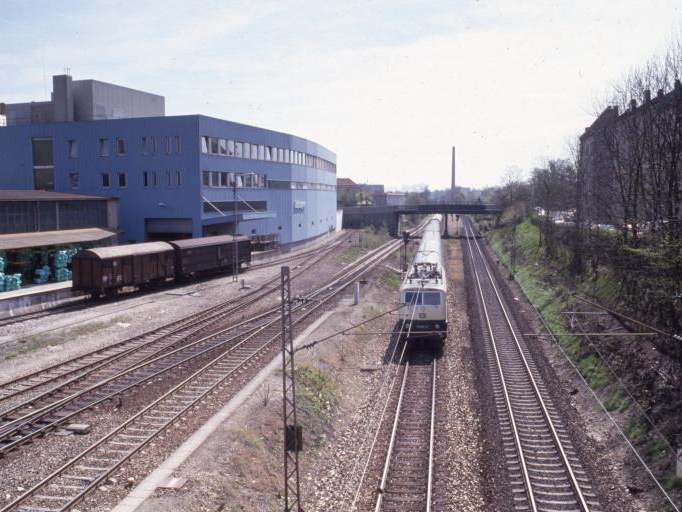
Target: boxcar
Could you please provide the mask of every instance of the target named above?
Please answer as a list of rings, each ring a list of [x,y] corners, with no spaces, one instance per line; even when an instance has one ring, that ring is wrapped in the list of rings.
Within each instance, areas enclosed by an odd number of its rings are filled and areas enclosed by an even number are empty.
[[[144,243],[82,250],[72,258],[73,282],[73,289],[85,291],[95,296],[102,294],[111,295],[124,286],[144,287],[148,285],[159,283],[175,276],[175,265],[174,250],[172,246],[164,242]]]
[[[176,268],[177,277],[218,272],[232,271],[235,254],[234,244],[237,243],[237,257],[240,267],[244,263],[249,263],[251,258],[251,243],[249,238],[244,236],[221,235],[201,238],[186,239],[168,242],[175,248]]]

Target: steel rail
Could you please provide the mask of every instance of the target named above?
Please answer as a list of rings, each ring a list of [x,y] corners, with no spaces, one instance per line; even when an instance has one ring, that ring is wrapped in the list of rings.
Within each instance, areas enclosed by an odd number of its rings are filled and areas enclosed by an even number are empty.
[[[437,365],[437,361],[434,355],[433,368],[433,374],[431,413],[429,448],[429,460],[427,486],[427,493],[426,512],[431,512],[432,506],[433,470],[434,440],[435,436],[436,398]]]
[[[405,397],[415,392],[415,386],[421,385],[420,381],[424,376],[419,367],[411,364],[411,360],[407,359],[404,366],[403,376],[393,420],[391,431],[380,483],[377,489],[377,497],[374,509],[375,512],[380,512],[385,506],[384,499],[391,486],[398,486],[398,491],[393,490],[394,494],[402,494],[406,492],[410,495],[421,494],[419,491],[415,491],[413,485],[408,486],[408,491],[400,488],[400,483],[393,483],[389,486],[389,477],[395,470],[400,471],[394,453],[396,446],[396,442],[401,431],[407,430],[409,444],[412,450],[418,450],[414,445],[415,439],[410,437],[410,427],[414,425],[409,422],[409,416],[417,410],[417,414],[421,414],[418,406],[411,405],[404,406]],[[432,504],[433,460],[433,450],[435,434],[435,419],[437,364],[435,352],[430,355],[431,371],[431,381],[428,387],[430,395],[428,402],[428,437],[419,445],[427,448],[426,480],[423,497],[426,512],[431,512]],[[415,353],[411,353],[410,358],[414,357]],[[412,507],[416,502],[410,501]],[[418,485],[424,485],[423,481]]]
[[[220,320],[222,315],[231,313],[264,297],[274,292],[276,288],[267,287],[276,282],[278,278],[273,278],[257,288],[238,297],[230,299],[201,312],[172,323],[134,337],[51,366],[30,373],[0,384],[0,390],[21,384],[22,388],[11,393],[0,396],[0,402],[18,396],[34,389],[62,379],[74,374],[79,374],[72,378],[23,403],[27,406],[44,396],[52,394],[66,386],[84,378],[96,371],[140,350],[151,347],[159,341],[163,344],[158,350],[136,362],[137,363],[147,360],[164,351],[184,341],[190,336],[207,329],[211,324],[205,324],[205,319],[214,316],[216,321]],[[114,353],[52,377],[29,385],[20,382],[29,382],[34,378],[40,375],[49,374],[56,370],[113,350]],[[323,247],[311,252],[317,252],[323,249],[323,254],[317,259],[311,258],[310,266],[316,264],[330,252],[349,238],[344,237],[329,247]],[[194,331],[189,332],[182,338],[168,345],[163,345],[164,340],[196,326],[201,326]],[[120,352],[116,350],[129,344],[134,345]],[[144,337],[157,336],[152,340],[144,341]],[[165,331],[172,326],[177,327],[169,332]],[[7,411],[0,411],[0,416],[4,415]],[[259,292],[263,295],[254,298]]]
[[[112,466],[108,468],[101,468],[103,473],[89,480],[87,486],[72,497],[68,497],[68,502],[59,506],[58,511],[65,511],[79,502],[91,491],[129,459],[162,433],[219,386],[239,369],[262,353],[281,337],[278,332],[254,352],[227,373],[223,373],[216,382],[171,417],[150,434],[143,438],[139,436],[128,436],[132,438],[137,437],[141,440]],[[0,512],[8,512],[35,495],[52,481],[57,479],[104,444],[166,399],[171,397],[184,387],[190,388],[189,384],[208,372],[229,355],[231,351],[216,358],[139,412],[101,439],[63,465],[30,489],[0,510]],[[344,283],[340,283],[341,278],[320,288],[314,295],[318,296],[323,295],[322,299],[309,308],[307,303],[298,304],[293,311],[304,311],[294,322],[296,324],[308,317],[349,286],[357,277],[365,274],[372,270],[386,257],[396,250],[399,245],[389,242],[386,247],[382,248],[370,257],[360,262],[347,272]],[[255,338],[255,332],[249,339]],[[248,340],[243,340],[241,346]]]
[[[533,389],[537,402],[543,413],[546,423],[550,430],[556,448],[560,455],[565,468],[569,477],[569,481],[576,496],[581,511],[589,512],[589,508],[557,431],[532,372],[508,314],[507,310],[501,297],[494,278],[491,273],[477,239],[474,238],[474,242],[498,303],[514,340],[517,351],[521,358],[525,370]],[[504,383],[504,374],[495,345],[495,339],[489,319],[487,310],[484,306],[488,326],[500,373],[502,383],[506,387]],[[527,468],[524,463],[524,479],[529,487],[533,510],[537,510],[533,493],[530,487],[530,479]],[[485,306],[485,300],[478,276],[478,272],[474,267],[482,302]],[[472,257],[472,265],[475,265],[468,233],[471,228],[465,225],[470,253]],[[511,411],[511,402],[507,402],[508,410]],[[522,450],[519,450],[519,457],[522,457]],[[510,419],[514,414],[510,412]],[[518,433],[515,427],[516,435]]]
[[[156,363],[165,359],[171,359],[170,364],[164,366],[123,387],[111,390],[102,397],[91,402],[53,420],[39,428],[26,432],[17,439],[0,447],[0,455],[9,451],[37,436],[41,435],[87,410],[129,390],[196,359],[212,351],[218,350],[259,328],[257,325],[224,340],[218,338],[255,322],[266,319],[279,311],[279,306],[275,306],[244,321],[230,326],[176,349],[132,366],[55,402],[38,409],[33,410],[21,417],[0,426],[0,442],[16,435],[20,431],[55,412],[91,393],[115,381],[145,369]],[[27,406],[23,403],[3,412],[2,416],[6,416]],[[180,359],[174,362],[171,358],[183,352],[189,352],[189,356]],[[203,344],[208,344],[207,348],[200,348],[198,352],[190,352]],[[334,285],[338,280],[327,285],[327,287]],[[31,403],[37,401],[32,398]]]
[[[400,416],[400,411],[403,399],[409,371],[409,361],[406,361],[405,367],[395,415],[385,462],[381,480],[378,490],[375,512],[380,512],[382,504],[390,467],[390,463],[397,433]]]
[[[506,382],[503,376],[504,374],[498,350],[493,341],[492,346],[499,374],[508,415],[510,418],[510,423],[519,460],[522,470],[522,475],[532,512],[537,512],[537,508],[526,462],[519,433]],[[474,273],[486,323],[492,340],[494,339],[493,331],[479,276],[477,271],[474,266],[474,256],[469,237],[468,225],[464,223],[466,238],[467,236],[467,243]]]

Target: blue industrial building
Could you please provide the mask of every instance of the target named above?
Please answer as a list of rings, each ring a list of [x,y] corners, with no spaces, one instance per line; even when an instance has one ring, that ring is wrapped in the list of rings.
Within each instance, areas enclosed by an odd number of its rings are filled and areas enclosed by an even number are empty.
[[[320,236],[336,228],[336,158],[334,153],[316,143],[291,135],[200,115],[165,116],[164,97],[92,80],[74,81],[67,75],[53,77],[52,101],[1,105],[8,126],[0,127],[0,189],[39,189],[115,197],[119,199],[121,243],[233,233],[235,220],[240,234],[276,238],[280,244],[293,244]]]

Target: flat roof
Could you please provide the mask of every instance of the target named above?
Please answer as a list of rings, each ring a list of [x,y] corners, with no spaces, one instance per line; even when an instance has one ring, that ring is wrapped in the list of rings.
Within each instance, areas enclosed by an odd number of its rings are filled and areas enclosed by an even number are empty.
[[[79,194],[57,192],[42,190],[18,189],[20,190],[0,190],[0,201],[45,201],[68,200],[98,200],[119,199],[100,196],[95,196]]]
[[[6,234],[0,235],[0,250],[10,250],[34,247],[38,247],[70,244],[82,242],[90,242],[102,240],[113,236],[117,233],[111,231],[99,228],[86,228],[82,229],[21,233]]]
[[[160,242],[149,242],[107,247],[87,249],[79,253],[80,257],[87,255],[93,255],[100,259],[104,259],[151,254],[173,251],[173,247],[167,243],[159,241]]]

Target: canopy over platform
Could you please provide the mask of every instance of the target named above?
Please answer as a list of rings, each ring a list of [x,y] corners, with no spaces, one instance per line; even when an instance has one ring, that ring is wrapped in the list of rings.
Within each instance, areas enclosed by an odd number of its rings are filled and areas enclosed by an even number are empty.
[[[34,247],[40,247],[100,241],[116,236],[116,232],[100,228],[84,228],[67,230],[4,234],[0,235],[0,250],[13,250]]]

